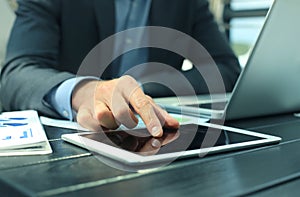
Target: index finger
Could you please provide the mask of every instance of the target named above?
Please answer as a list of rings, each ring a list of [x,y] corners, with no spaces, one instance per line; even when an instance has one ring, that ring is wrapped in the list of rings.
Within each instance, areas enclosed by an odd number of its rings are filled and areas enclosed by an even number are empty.
[[[136,89],[131,96],[130,103],[136,112],[137,113],[138,113],[145,124],[148,130],[151,134],[152,136],[156,137],[160,137],[163,135],[163,131],[162,126],[157,113],[152,104],[148,98],[143,92],[141,89]]]
[[[150,100],[144,93],[142,89],[140,88],[138,83],[132,77],[128,76],[124,76],[120,78],[120,83],[122,83],[121,87],[127,87],[121,91],[125,94],[123,95],[128,101],[135,111],[141,118],[142,119],[151,135],[155,137],[161,137],[163,134],[162,126],[158,117],[158,115],[152,104]]]

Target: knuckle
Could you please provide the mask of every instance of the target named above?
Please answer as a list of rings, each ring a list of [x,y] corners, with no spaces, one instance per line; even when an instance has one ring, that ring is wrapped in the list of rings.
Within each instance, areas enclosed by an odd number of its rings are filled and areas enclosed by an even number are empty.
[[[98,94],[97,95],[95,99],[96,101],[100,101],[107,104],[108,105],[112,105],[113,100],[118,98],[118,91],[115,86],[115,82],[112,80],[113,81],[108,81],[100,83],[97,89]]]
[[[148,95],[145,95],[148,100],[150,103],[154,103],[153,99],[151,99],[153,98]]]
[[[135,98],[135,106],[138,113],[141,109],[147,108],[145,107],[150,107],[148,106],[152,104],[151,103],[150,100],[145,97],[137,97],[139,98]]]
[[[130,99],[130,98],[135,96],[135,95],[140,93],[141,91],[139,83],[132,77],[128,75],[124,75],[118,79],[118,82],[117,87],[116,87],[121,94]]]
[[[128,75],[125,75],[120,78],[120,82],[121,86],[122,84],[128,87],[135,87],[137,84],[138,86],[138,84],[134,78]]]
[[[132,76],[128,75],[123,75],[125,76],[120,77],[120,79],[128,81],[135,82],[135,80]]]
[[[107,82],[101,82],[103,83],[99,83],[98,88],[97,88],[100,93],[101,91],[101,94],[110,94],[112,90],[112,86],[111,83]]]

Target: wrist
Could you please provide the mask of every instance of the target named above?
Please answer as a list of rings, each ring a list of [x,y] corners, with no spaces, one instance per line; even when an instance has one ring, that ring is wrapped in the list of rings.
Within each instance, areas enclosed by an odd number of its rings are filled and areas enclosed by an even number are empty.
[[[94,98],[94,92],[97,85],[99,81],[97,80],[85,80],[76,85],[76,86],[73,91],[72,96],[72,109],[76,111],[77,112],[80,106],[86,101]]]

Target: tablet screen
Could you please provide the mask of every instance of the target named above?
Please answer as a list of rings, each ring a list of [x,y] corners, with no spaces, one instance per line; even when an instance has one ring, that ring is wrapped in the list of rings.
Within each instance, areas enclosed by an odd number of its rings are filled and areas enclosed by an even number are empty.
[[[164,129],[164,135],[160,138],[155,138],[149,135],[148,131],[145,129],[140,129],[128,131],[111,131],[103,133],[81,134],[82,137],[87,138],[128,151],[144,156],[150,154],[145,154],[145,152],[149,151],[149,147],[153,149],[153,145],[159,149],[153,154],[160,154],[171,153],[189,150],[194,150],[202,148],[214,147],[219,146],[251,141],[256,140],[265,139],[258,137],[235,132],[232,132],[227,130],[208,127],[200,125],[192,124],[188,125],[183,125],[177,130],[168,129]],[[155,144],[158,143],[157,147]]]

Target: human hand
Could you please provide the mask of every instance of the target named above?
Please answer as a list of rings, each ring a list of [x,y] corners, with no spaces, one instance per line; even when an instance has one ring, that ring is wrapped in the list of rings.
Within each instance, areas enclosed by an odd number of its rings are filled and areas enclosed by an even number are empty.
[[[163,133],[162,127],[171,128],[179,128],[179,123],[164,110],[160,108],[157,104],[155,104],[152,98],[144,94],[136,80],[129,76],[121,76],[123,77],[107,81],[85,81],[80,83],[73,92],[72,99],[72,107],[77,113],[77,122],[82,126],[92,131],[99,131],[101,128],[114,129],[118,128],[121,123],[128,128],[133,128],[138,124],[138,120],[133,113],[137,113],[142,119],[151,135],[155,137],[161,137]]]

